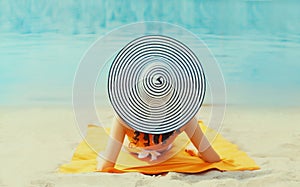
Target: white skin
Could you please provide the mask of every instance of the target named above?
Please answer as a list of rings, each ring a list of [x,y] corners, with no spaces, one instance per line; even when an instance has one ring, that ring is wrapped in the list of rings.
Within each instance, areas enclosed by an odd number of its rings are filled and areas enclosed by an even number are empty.
[[[185,132],[191,141],[198,151],[198,156],[207,162],[217,162],[221,160],[219,156],[212,147],[199,126],[196,118],[194,117],[185,125],[180,130]],[[126,128],[130,128],[119,118],[114,121],[113,127],[111,131],[111,138],[104,153],[105,157],[110,159],[105,160],[99,157],[98,158],[98,163],[97,170],[105,170],[103,169],[114,167],[125,137]],[[157,150],[162,148],[157,146],[157,149],[153,146],[151,148]]]

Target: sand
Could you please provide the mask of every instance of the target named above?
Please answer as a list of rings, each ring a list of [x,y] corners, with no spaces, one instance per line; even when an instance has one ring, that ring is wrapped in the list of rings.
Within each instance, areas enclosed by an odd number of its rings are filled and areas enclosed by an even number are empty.
[[[199,174],[190,175],[175,173],[170,173],[165,176],[150,176],[137,173],[116,174],[98,173],[75,174],[75,175],[57,173],[57,169],[60,165],[69,161],[77,145],[82,140],[77,128],[71,107],[26,107],[20,108],[6,107],[0,108],[0,141],[1,155],[0,186],[22,186],[37,187],[70,186],[74,187],[81,186],[175,186],[257,186],[300,186],[300,118],[300,107],[262,107],[228,106],[227,109],[221,134],[226,138],[239,146],[242,150],[246,152],[260,165],[261,169],[256,171],[227,172],[211,171]]]

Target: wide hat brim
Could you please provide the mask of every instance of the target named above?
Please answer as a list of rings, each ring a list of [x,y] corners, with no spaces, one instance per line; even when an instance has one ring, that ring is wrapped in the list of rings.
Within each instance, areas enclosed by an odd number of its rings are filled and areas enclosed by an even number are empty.
[[[122,48],[114,59],[109,71],[108,84],[108,93],[110,102],[117,115],[129,126],[135,130],[146,133],[153,134],[159,134],[171,132],[182,127],[196,115],[202,104],[205,96],[206,84],[204,72],[199,60],[193,52],[185,45],[179,41],[173,38],[161,35],[147,35],[139,38],[132,41]]]

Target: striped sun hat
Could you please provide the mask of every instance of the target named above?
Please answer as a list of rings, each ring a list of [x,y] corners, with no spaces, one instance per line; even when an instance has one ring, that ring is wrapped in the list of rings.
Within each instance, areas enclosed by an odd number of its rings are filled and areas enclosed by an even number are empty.
[[[196,56],[187,46],[172,38],[160,35],[148,35],[136,39],[127,44],[116,56],[110,68],[108,83],[108,93],[110,101],[117,115],[129,126],[135,130],[146,133],[153,134],[158,134],[167,133],[178,129],[184,125],[196,115],[200,108],[204,98],[206,85],[203,69],[200,62]]]

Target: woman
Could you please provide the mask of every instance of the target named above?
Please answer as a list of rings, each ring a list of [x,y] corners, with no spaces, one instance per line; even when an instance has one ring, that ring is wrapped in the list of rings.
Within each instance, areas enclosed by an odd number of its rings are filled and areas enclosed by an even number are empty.
[[[128,150],[137,154],[138,154],[138,158],[144,158],[150,156],[151,160],[155,160],[171,147],[173,142],[180,133],[185,132],[195,147],[197,148],[199,157],[208,162],[216,162],[220,161],[220,158],[208,141],[198,124],[195,116],[185,125],[176,131],[158,135],[143,133],[136,131],[127,125],[124,121],[117,117],[114,122],[113,127],[111,131],[111,138],[104,153],[104,159],[99,157],[97,169],[101,171],[115,166],[116,161],[122,146],[126,134],[130,142],[128,148]]]

